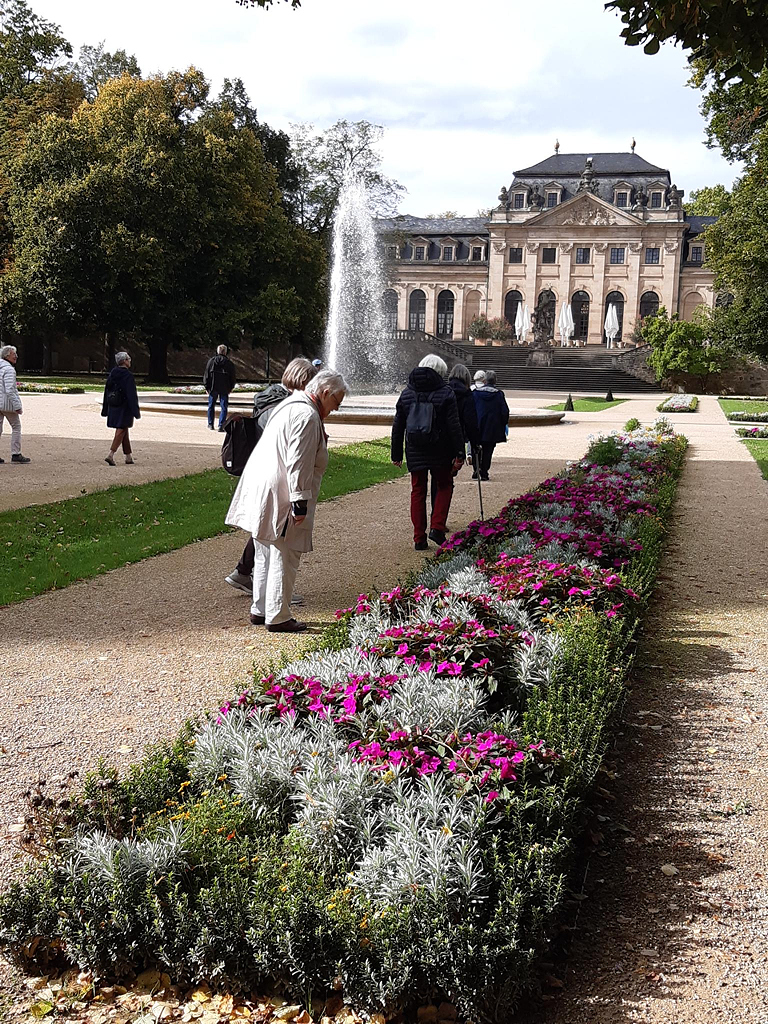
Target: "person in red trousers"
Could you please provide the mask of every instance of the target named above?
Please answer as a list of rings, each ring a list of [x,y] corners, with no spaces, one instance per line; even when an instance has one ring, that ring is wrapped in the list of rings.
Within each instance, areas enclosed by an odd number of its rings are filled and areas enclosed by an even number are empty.
[[[446,524],[452,496],[454,471],[464,462],[464,438],[455,394],[445,381],[447,366],[439,356],[430,354],[409,375],[408,385],[398,398],[391,436],[391,460],[395,465],[402,466],[404,445],[406,463],[411,476],[411,497],[410,508],[414,534],[415,550],[428,550],[428,538],[440,546],[446,539]],[[427,535],[427,499],[430,473],[433,481],[434,503]]]

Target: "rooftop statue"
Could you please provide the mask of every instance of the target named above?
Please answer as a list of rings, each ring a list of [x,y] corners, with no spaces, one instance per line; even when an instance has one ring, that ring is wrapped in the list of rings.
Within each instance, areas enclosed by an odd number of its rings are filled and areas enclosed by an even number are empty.
[[[598,190],[597,182],[595,179],[595,174],[591,157],[587,157],[585,163],[579,183],[577,187],[577,193],[588,191],[596,194]]]
[[[534,185],[529,195],[529,205],[531,208],[540,209],[544,204],[544,199],[537,185]]]
[[[681,192],[677,189],[676,184],[673,183],[667,191],[667,203],[670,209],[679,209],[681,204]]]
[[[509,193],[506,187],[502,186],[498,197],[500,204],[506,206],[509,204],[510,198]]]

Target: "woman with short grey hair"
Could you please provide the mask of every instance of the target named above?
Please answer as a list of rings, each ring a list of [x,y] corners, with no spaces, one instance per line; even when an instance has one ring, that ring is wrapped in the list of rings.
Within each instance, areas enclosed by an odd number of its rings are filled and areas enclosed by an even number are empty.
[[[11,427],[11,463],[25,464],[32,461],[21,453],[21,416],[23,408],[18,389],[15,368],[18,356],[16,346],[7,345],[0,348],[0,436],[3,429],[5,419]],[[0,458],[0,464],[4,463],[4,459]]]
[[[121,445],[127,466],[134,463],[129,435],[129,430],[133,425],[134,419],[141,418],[136,385],[131,369],[131,357],[127,352],[122,351],[115,354],[115,366],[108,376],[105,386],[101,415],[107,417],[107,426],[115,430],[110,450],[105,460],[108,465],[115,466],[114,456]]]
[[[249,620],[255,625],[265,624],[270,632],[291,633],[304,631],[308,626],[292,617],[290,603],[301,554],[312,549],[312,534],[315,509],[323,476],[328,463],[327,438],[322,424],[330,413],[338,409],[349,389],[342,374],[322,369],[308,384],[305,391],[296,391],[282,402],[271,416],[262,436],[241,477],[226,518],[226,523],[247,530],[254,539],[253,601]]]

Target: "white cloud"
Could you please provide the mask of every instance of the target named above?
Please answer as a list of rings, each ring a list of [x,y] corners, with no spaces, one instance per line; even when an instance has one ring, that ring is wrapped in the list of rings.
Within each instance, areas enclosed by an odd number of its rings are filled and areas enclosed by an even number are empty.
[[[703,146],[703,123],[697,109],[699,95],[684,86],[688,74],[682,52],[667,46],[654,58],[622,45],[619,20],[594,0],[552,0],[545,6],[522,0],[390,0],[385,8],[353,0],[306,0],[297,12],[284,4],[267,11],[247,9],[230,0],[135,0],[129,5],[93,0],[30,0],[36,12],[60,24],[75,47],[104,40],[108,49],[124,48],[135,53],[145,72],[198,65],[217,87],[225,76],[243,78],[262,118],[277,127],[308,120],[323,128],[339,118],[372,120],[388,127],[382,149],[385,170],[409,189],[402,209],[415,214],[451,208],[470,214],[493,203],[501,184],[509,182],[513,170],[546,157],[558,136],[562,152],[626,151],[634,135],[638,154],[669,169],[680,187],[686,190],[721,181],[730,185],[735,170]]]

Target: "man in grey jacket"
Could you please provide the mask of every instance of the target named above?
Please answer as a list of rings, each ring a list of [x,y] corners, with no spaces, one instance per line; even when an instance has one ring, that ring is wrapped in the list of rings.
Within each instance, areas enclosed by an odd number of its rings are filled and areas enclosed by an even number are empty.
[[[21,415],[23,411],[22,403],[18,392],[15,367],[17,360],[17,350],[15,346],[5,346],[0,349],[0,436],[3,429],[5,419],[11,427],[11,462],[19,464],[30,463],[30,459],[21,454]],[[0,463],[4,463],[4,459],[0,458]]]

